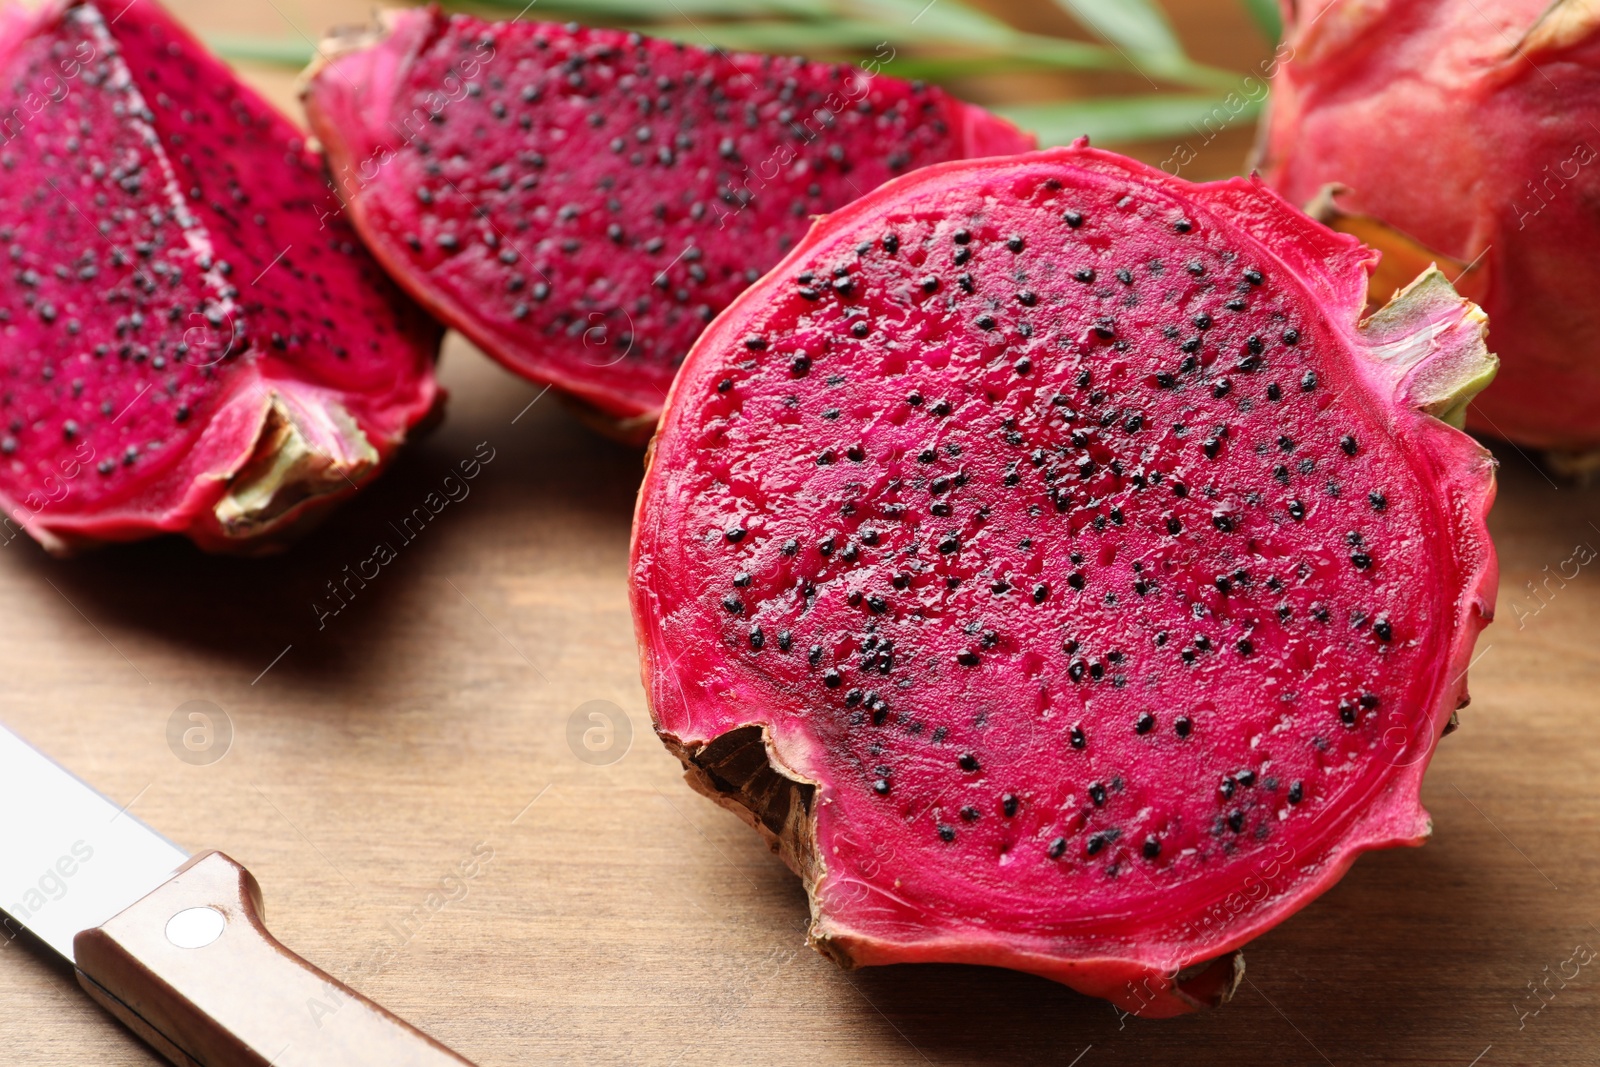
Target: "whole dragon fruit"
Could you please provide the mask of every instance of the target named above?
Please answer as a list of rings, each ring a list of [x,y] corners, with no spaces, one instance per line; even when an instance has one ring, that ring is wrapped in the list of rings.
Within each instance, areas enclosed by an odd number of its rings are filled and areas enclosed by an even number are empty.
[[[1535,447],[1572,452],[1600,448],[1600,261],[1600,217],[1593,208],[1600,196],[1600,136],[1593,122],[1600,108],[1600,5],[1570,0],[1291,0],[1286,3],[1287,44],[1257,162],[1265,179],[1292,201],[1307,205],[1330,183],[1345,187],[1335,198],[1322,197],[1320,214],[1386,253],[1371,295],[1382,301],[1420,265],[1436,260],[1464,293],[1483,305],[1493,325],[1492,343],[1506,362],[1500,379],[1468,412],[1470,426]]]
[[[707,322],[800,240],[814,215],[835,209],[900,173],[936,161],[1028,150],[1034,139],[939,90],[845,67],[760,55],[714,52],[612,30],[443,16],[436,7],[387,13],[380,29],[336,35],[305,86],[306,109],[358,228],[379,258],[417,298],[512,370],[561,390],[600,429],[641,441],[652,431],[673,375]]]
[[[1195,186],[1085,145],[1033,155],[935,166],[897,180],[831,216],[715,322],[691,352],[669,400],[635,519],[632,597],[654,722],[694,785],[756,826],[807,884],[814,945],[846,966],[943,960],[1005,966],[1049,977],[1152,1017],[1224,1000],[1241,971],[1236,949],[1328,889],[1363,850],[1420,842],[1430,830],[1418,790],[1431,750],[1466,697],[1464,670],[1495,593],[1496,563],[1484,520],[1493,495],[1493,459],[1452,424],[1493,373],[1481,314],[1432,271],[1362,323],[1371,252],[1307,219],[1254,180]]]
[[[53,550],[179,531],[209,549],[259,551],[278,544],[376,472],[437,399],[431,370],[441,332],[385,278],[340,217],[320,162],[289,123],[240,83],[152,0],[112,6],[56,0],[35,13],[12,5],[0,17],[0,242],[7,264],[0,276],[0,497],[7,540],[23,528]]]

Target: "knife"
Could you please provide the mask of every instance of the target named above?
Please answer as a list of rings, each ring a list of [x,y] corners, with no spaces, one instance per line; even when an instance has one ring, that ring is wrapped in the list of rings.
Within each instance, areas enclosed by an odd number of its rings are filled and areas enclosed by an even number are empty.
[[[248,871],[221,852],[206,851],[192,857],[0,725],[0,945],[25,931],[73,965],[83,990],[178,1067],[473,1067],[468,1061],[289,951],[264,928],[260,889]]]

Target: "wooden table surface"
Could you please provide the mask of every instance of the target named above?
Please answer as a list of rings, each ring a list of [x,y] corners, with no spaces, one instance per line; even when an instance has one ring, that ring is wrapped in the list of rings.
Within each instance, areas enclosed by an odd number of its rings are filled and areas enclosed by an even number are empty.
[[[1426,848],[1366,856],[1337,888],[1247,950],[1248,978],[1231,1006],[1199,1017],[1123,1024],[1108,1005],[1023,974],[947,965],[844,972],[803,946],[805,899],[797,882],[744,825],[691,792],[649,730],[626,603],[626,553],[640,454],[596,439],[552,403],[453,337],[441,369],[454,397],[447,425],[406,452],[391,472],[293,553],[264,562],[207,558],[181,542],[147,543],[61,563],[21,540],[0,549],[0,718],[187,848],[221,847],[259,876],[274,931],[290,945],[482,1065],[1023,1064],[1595,1064],[1600,965],[1551,983],[1542,1012],[1529,991],[1583,948],[1600,948],[1600,714],[1600,578],[1589,565],[1537,598],[1528,589],[1600,539],[1597,492],[1552,484],[1512,448],[1503,448],[1502,494],[1492,520],[1503,567],[1501,618],[1483,637],[1461,730],[1444,741],[1423,792],[1436,829]],[[156,1059],[82,994],[67,973],[21,947],[0,948],[0,1065],[148,1065]],[[317,624],[326,590],[484,441],[495,455],[483,474],[339,614]],[[280,36],[365,17],[365,0],[195,0],[175,6],[202,29]],[[1265,49],[1230,2],[1174,4],[1181,29],[1206,57],[1244,69]],[[187,701],[210,701],[232,724],[231,750],[214,764],[182,762],[168,745],[168,722]],[[633,737],[599,759],[569,741],[569,723],[591,701],[607,701]],[[1249,131],[1237,130],[1204,152],[1192,175],[1237,169]],[[257,70],[249,75],[287,105],[289,78]],[[1048,5],[1018,3],[1050,29]],[[478,856],[477,878],[455,877]]]

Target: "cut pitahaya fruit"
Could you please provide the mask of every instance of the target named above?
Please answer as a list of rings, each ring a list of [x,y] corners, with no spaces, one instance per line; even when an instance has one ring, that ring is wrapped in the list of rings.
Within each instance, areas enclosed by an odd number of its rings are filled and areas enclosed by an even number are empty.
[[[1362,323],[1371,252],[1309,220],[1252,179],[1196,186],[1084,145],[1029,156],[941,165],[897,180],[822,221],[778,268],[736,301],[698,341],[672,391],[638,508],[633,547],[633,605],[656,728],[695,787],[751,821],[807,883],[814,945],[846,966],[941,960],[1005,966],[1046,976],[1153,1017],[1225,999],[1240,972],[1234,950],[1327,890],[1363,850],[1420,842],[1430,829],[1418,792],[1427,757],[1461,703],[1471,646],[1491,613],[1497,566],[1484,521],[1494,492],[1491,455],[1451,424],[1493,373],[1481,313],[1433,271]]]
[[[1600,4],[1541,0],[1301,0],[1286,3],[1286,43],[1258,156],[1263,177],[1292,201],[1307,205],[1330,183],[1344,187],[1336,199],[1320,198],[1331,223],[1382,249],[1386,261],[1374,279],[1372,298],[1381,303],[1407,278],[1406,268],[1436,260],[1463,293],[1484,306],[1494,326],[1491,342],[1506,362],[1496,386],[1472,405],[1469,426],[1534,447],[1571,451],[1600,449],[1600,258],[1593,252],[1600,239],[1600,138],[1593,121],[1600,92]]]
[[[306,109],[358,228],[381,260],[418,299],[513,371],[561,390],[598,427],[625,438],[647,439],[680,362],[708,321],[798,242],[814,216],[842,206],[897,174],[932,162],[1029,150],[1034,138],[940,90],[851,68],[762,55],[715,52],[612,30],[443,15],[435,8],[387,12],[380,29],[335,35],[305,86]]]
[[[236,79],[152,0],[113,6],[57,1],[34,14],[11,6],[0,19],[0,164],[9,192],[0,202],[0,240],[8,263],[1,277],[0,495],[9,538],[20,526],[53,550],[177,531],[214,550],[258,551],[277,545],[376,472],[437,399],[432,367],[442,331],[389,282],[340,218],[321,163],[290,124]]]

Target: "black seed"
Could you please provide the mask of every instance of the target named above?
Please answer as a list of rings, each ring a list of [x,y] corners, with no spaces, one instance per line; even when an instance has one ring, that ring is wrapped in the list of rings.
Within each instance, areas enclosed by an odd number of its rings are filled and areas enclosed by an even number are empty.
[[[1007,239],[1007,246],[1010,251],[1014,253],[1021,253],[1025,247],[1025,239],[1019,235],[1013,235]]]
[[[885,252],[891,255],[896,254],[899,248],[899,240],[897,236],[893,234],[887,234],[882,239],[882,246]]]
[[[890,782],[886,779],[880,778],[875,780],[872,787],[875,793],[880,796],[886,796],[890,791]]]
[[[952,554],[960,550],[960,545],[959,539],[956,534],[952,533],[945,536],[939,543],[938,548],[941,553],[946,554]]]
[[[1314,371],[1309,370],[1302,376],[1300,387],[1302,392],[1309,392],[1315,390],[1317,383],[1317,377]]]
[[[798,355],[792,360],[790,365],[791,371],[795,377],[803,377],[808,373],[812,365],[809,357],[805,355]]]
[[[1303,798],[1304,793],[1303,782],[1300,780],[1295,780],[1291,784],[1287,793],[1286,798],[1291,805],[1300,803]]]
[[[1341,438],[1339,443],[1342,451],[1346,454],[1352,456],[1356,454],[1358,447],[1356,439],[1350,435],[1346,435]]]
[[[1369,503],[1373,510],[1381,512],[1387,509],[1387,500],[1383,493],[1378,491],[1374,491],[1369,493],[1368,497]]]
[[[1266,394],[1269,400],[1278,401],[1281,399],[1281,389],[1277,383],[1270,383],[1266,390]]]
[[[980,662],[980,658],[977,653],[970,650],[966,650],[957,654],[956,660],[960,665],[970,667],[977,666]]]
[[[1380,614],[1373,624],[1374,635],[1381,641],[1387,643],[1391,641],[1393,636],[1392,625],[1386,615]]]
[[[1081,725],[1075,725],[1071,728],[1069,744],[1075,749],[1082,750],[1086,744],[1086,738]]]
[[[1236,644],[1236,649],[1241,656],[1247,657],[1253,654],[1253,646],[1250,640],[1241,637]]]
[[[1225,533],[1232,532],[1235,526],[1235,520],[1226,512],[1217,511],[1213,512],[1212,519],[1213,526],[1218,530]]]
[[[1347,726],[1353,726],[1357,723],[1358,709],[1356,704],[1348,700],[1341,700],[1339,707],[1339,715],[1342,722]]]
[[[1353,566],[1360,570],[1371,568],[1373,560],[1370,554],[1362,550],[1358,550],[1350,553],[1350,560]]]
[[[1108,842],[1106,835],[1102,833],[1097,833],[1090,836],[1086,845],[1086,853],[1091,856],[1098,854],[1105,846]],[[1054,847],[1054,841],[1051,846]]]
[[[1283,344],[1291,346],[1297,344],[1300,339],[1300,335],[1299,331],[1292,328],[1284,332],[1282,336]]]
[[[1297,521],[1303,520],[1305,513],[1305,509],[1303,503],[1298,500],[1290,500],[1287,506],[1287,511],[1291,518]]]
[[[1180,218],[1173,223],[1175,231],[1181,234],[1190,232],[1193,228],[1192,222],[1186,218]]]
[[[1136,733],[1142,735],[1149,733],[1155,727],[1155,720],[1153,715],[1148,712],[1142,712],[1136,721],[1135,726]]]
[[[1181,716],[1174,721],[1174,729],[1176,734],[1181,738],[1185,738],[1189,736],[1192,730],[1192,722],[1188,716]]]
[[[1069,227],[1073,228],[1077,228],[1081,226],[1085,220],[1083,215],[1079,212],[1074,210],[1067,210],[1062,217]]]
[[[1074,272],[1074,276],[1079,282],[1086,283],[1091,283],[1095,280],[1096,274],[1092,268],[1080,268]]]
[[[979,768],[979,763],[975,756],[970,753],[963,753],[958,759],[958,765],[962,771],[970,773],[976,772]]]
[[[1091,800],[1096,807],[1103,806],[1107,797],[1106,787],[1101,783],[1095,782],[1090,784],[1087,791]]]
[[[955,837],[955,828],[947,824],[938,824],[938,834],[941,839],[947,843],[953,841]]]
[[[1262,273],[1258,269],[1250,268],[1245,271],[1243,275],[1244,279],[1252,286],[1258,286],[1262,284],[1264,280]]]
[[[824,675],[823,679],[825,686],[831,689],[839,687],[842,683],[842,677],[837,669],[830,668]]]
[[[1228,827],[1236,833],[1241,831],[1244,823],[1244,812],[1240,809],[1236,808],[1229,812],[1226,819]]]
[[[753,651],[760,651],[764,646],[764,635],[760,626],[752,626],[749,632],[749,644]]]
[[[1066,847],[1066,842],[1064,838],[1060,837],[1056,837],[1050,841],[1047,847],[1047,855],[1052,859],[1059,859],[1065,851]],[[1091,851],[1098,851],[1093,846],[1091,841]]]
[[[782,630],[778,636],[778,643],[780,650],[786,652],[790,650],[792,643],[792,632],[788,630]]]
[[[738,527],[732,527],[725,531],[725,539],[731,543],[738,543],[745,537],[747,532],[744,528]]]

